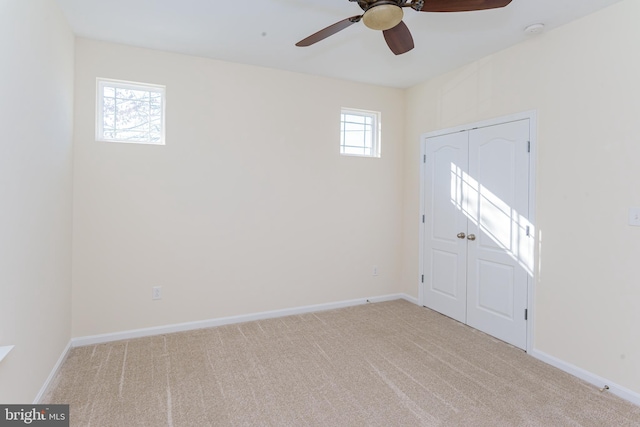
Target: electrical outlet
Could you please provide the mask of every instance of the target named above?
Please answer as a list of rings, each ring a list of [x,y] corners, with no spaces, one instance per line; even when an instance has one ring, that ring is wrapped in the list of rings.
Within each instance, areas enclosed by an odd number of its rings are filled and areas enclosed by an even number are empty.
[[[640,208],[638,207],[633,207],[629,209],[629,225],[636,226],[640,226]]]
[[[152,288],[152,300],[158,300],[162,299],[162,287],[160,286],[156,286]]]
[[[377,276],[379,275],[378,268],[377,266],[373,266],[372,274],[373,276]]]

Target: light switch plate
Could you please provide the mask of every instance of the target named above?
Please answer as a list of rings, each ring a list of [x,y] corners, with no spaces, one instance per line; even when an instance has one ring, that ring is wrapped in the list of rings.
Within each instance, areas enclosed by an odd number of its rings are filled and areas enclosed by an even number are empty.
[[[634,226],[640,226],[640,207],[633,207],[629,209],[629,225]]]

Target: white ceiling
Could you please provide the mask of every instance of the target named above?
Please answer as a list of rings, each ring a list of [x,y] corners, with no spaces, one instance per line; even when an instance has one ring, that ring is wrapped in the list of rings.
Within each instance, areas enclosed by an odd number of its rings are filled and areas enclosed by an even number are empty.
[[[97,0],[57,0],[76,34],[83,37],[249,64],[393,87],[406,88],[534,36],[525,34],[523,30],[527,25],[543,22],[547,31],[621,0],[514,0],[504,9],[456,13],[427,13],[406,9],[404,21],[411,30],[416,48],[404,55],[396,56],[389,51],[381,33],[367,28],[360,22],[310,47],[294,47],[295,43],[313,33],[340,20],[363,13],[357,4],[343,0]]]

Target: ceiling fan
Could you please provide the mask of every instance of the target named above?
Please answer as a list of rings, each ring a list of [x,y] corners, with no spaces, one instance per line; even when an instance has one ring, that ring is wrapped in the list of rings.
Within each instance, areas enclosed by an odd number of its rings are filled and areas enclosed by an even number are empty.
[[[402,9],[408,7],[420,12],[459,12],[501,8],[506,6],[513,0],[348,0],[352,2],[356,2],[364,12],[362,15],[352,16],[327,27],[298,42],[295,46],[304,47],[312,45],[362,20],[366,26],[372,29],[382,31],[387,44],[396,56],[407,52],[414,48],[414,42],[409,30],[402,20],[404,13]]]

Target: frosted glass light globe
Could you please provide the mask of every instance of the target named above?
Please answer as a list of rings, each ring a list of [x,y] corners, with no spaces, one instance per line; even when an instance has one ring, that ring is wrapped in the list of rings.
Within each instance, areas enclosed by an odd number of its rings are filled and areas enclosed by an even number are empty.
[[[366,26],[374,30],[388,30],[398,25],[403,20],[403,10],[399,6],[388,4],[382,4],[384,5],[375,6],[366,11],[363,17],[363,21]]]

